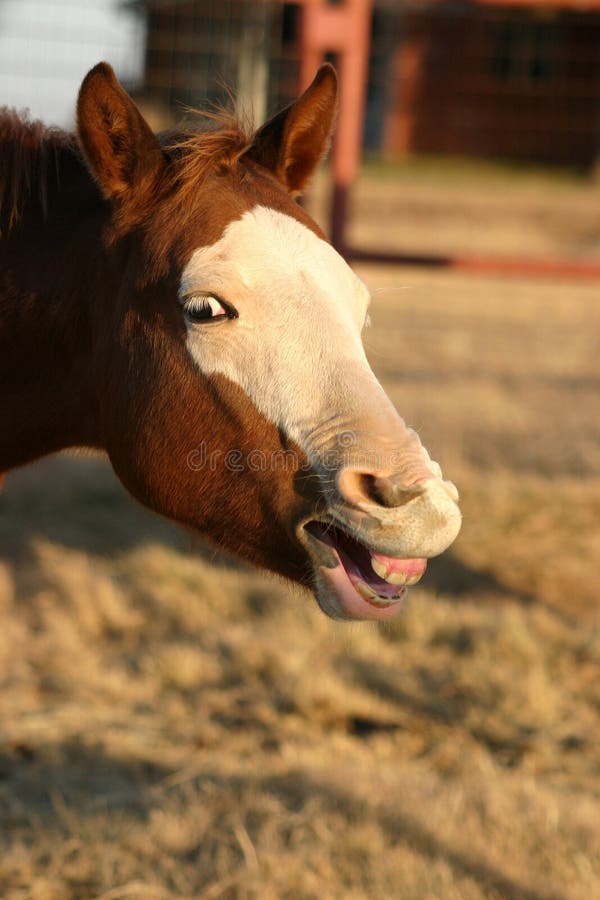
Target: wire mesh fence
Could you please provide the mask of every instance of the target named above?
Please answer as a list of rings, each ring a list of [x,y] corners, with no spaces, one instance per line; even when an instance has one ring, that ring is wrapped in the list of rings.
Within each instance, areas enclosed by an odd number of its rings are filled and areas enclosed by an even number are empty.
[[[74,0],[0,0],[0,104],[30,110],[32,117],[61,126],[72,127],[77,89],[87,70],[102,58],[110,59],[127,86],[136,87],[143,82],[145,34],[143,19],[121,4],[108,0],[88,0],[84,3]]]
[[[589,0],[584,8],[577,0],[515,3],[456,0],[373,0],[370,28],[370,53],[362,142],[370,164],[361,176],[349,208],[349,241],[357,248],[428,254],[453,254],[475,250],[494,252],[494,238],[483,239],[494,207],[502,217],[554,231],[540,240],[523,241],[524,229],[516,226],[498,244],[507,253],[528,252],[542,256],[563,255],[600,260],[600,213],[594,212],[589,190],[600,153],[600,3]],[[61,125],[72,125],[76,93],[83,74],[100,59],[108,59],[155,129],[168,127],[184,114],[185,108],[229,103],[231,96],[257,123],[297,95],[301,60],[302,3],[279,0],[86,0],[0,0],[0,104],[30,108],[32,116]],[[448,221],[460,216],[461,203],[469,208],[467,228],[448,228]],[[492,161],[487,183],[484,168],[471,160]],[[536,166],[529,181],[518,167]],[[544,180],[547,166],[562,167]],[[445,204],[451,216],[439,212]]]
[[[135,6],[145,16],[146,41],[143,89],[149,99],[171,113],[181,104],[193,106],[201,99],[217,105],[228,101],[230,91],[237,99],[238,105],[253,115],[257,122],[263,120],[269,111],[290,100],[297,93],[298,81],[294,7],[275,1],[254,3],[243,0],[210,0],[206,2],[189,2],[171,3],[143,1]]]
[[[496,4],[450,2],[389,4],[375,9],[371,90],[377,93],[377,85],[385,80],[390,84],[382,110],[385,125],[377,143],[389,154],[439,152],[588,167],[594,163],[600,151],[600,5],[590,3],[587,9],[569,8],[568,2],[558,9],[534,0],[528,5],[512,6],[500,1]]]
[[[552,7],[534,0],[528,6],[439,0],[375,0],[372,17],[371,48],[364,141],[368,149],[394,158],[408,153],[449,153],[590,167],[600,154],[600,3],[589,2],[586,8]],[[73,107],[69,91],[101,56],[110,59],[128,88],[155,102],[169,116],[177,115],[177,106],[224,100],[227,88],[241,94],[259,118],[295,94],[298,82],[298,25],[300,5],[279,0],[86,0],[0,0],[0,88],[5,103],[30,107],[36,116],[68,122]]]
[[[272,0],[121,0],[89,0],[84,5],[76,0],[0,0],[0,95],[2,104],[30,109],[33,116],[62,125],[72,125],[75,95],[83,75],[101,58],[112,63],[125,87],[141,102],[159,127],[180,118],[184,107],[228,103],[232,95],[246,111],[258,120],[297,93],[298,69],[296,37],[297,6]]]
[[[402,3],[382,2],[374,5],[364,144],[372,161],[370,174],[363,172],[355,189],[346,242],[357,250],[355,255],[481,268],[505,268],[541,274],[600,274],[600,207],[595,183],[600,155],[600,4],[525,0],[519,3],[406,0]],[[395,163],[385,170],[380,161]]]

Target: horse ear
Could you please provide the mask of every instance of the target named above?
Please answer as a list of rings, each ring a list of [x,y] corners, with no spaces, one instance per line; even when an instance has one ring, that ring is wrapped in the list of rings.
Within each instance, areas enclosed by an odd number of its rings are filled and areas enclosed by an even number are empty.
[[[77,127],[80,144],[91,170],[105,197],[112,199],[118,199],[130,191],[138,192],[151,187],[160,171],[165,166],[165,160],[157,139],[132,100],[119,83],[111,66],[102,61],[87,74],[81,86],[77,104]]]
[[[258,130],[246,155],[275,174],[279,181],[295,196],[300,193],[329,146],[337,107],[338,82],[335,70],[330,64],[324,64],[319,69],[312,83],[300,98],[276,115]]]

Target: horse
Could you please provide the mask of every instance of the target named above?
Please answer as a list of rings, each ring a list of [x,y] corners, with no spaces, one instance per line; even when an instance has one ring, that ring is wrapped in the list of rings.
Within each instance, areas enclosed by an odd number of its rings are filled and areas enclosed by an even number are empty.
[[[367,289],[297,200],[330,144],[337,106],[337,75],[326,63],[300,97],[256,130],[245,129],[236,117],[224,115],[209,127],[186,126],[156,136],[107,63],[98,63],[79,87],[75,133],[50,128],[4,109],[0,119],[0,473],[62,450],[81,446],[103,451],[126,490],[146,507],[190,529],[242,560],[310,588],[322,610],[332,618],[386,620],[398,614],[408,587],[422,576],[428,559],[443,552],[457,536],[461,522],[457,490],[396,411],[369,366],[361,340],[371,298]]]

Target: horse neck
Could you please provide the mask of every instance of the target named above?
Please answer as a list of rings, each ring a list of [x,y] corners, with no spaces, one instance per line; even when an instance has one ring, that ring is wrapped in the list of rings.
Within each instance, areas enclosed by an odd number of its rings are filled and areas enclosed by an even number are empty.
[[[94,314],[94,288],[100,281],[101,205],[90,179],[80,162],[72,159],[53,185],[49,185],[45,213],[30,197],[22,210],[20,221],[11,228],[0,231],[0,472],[64,448],[78,445],[101,446],[96,430],[91,367],[93,357],[92,320]]]

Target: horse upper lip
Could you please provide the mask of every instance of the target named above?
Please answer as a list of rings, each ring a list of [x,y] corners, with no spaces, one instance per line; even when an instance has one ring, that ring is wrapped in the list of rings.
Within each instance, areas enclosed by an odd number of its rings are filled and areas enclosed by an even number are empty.
[[[320,526],[326,530],[332,528],[340,532],[344,535],[362,546],[367,550],[377,553],[379,548],[375,546],[374,542],[367,540],[364,534],[360,529],[351,527],[346,521],[333,515],[326,516],[313,516],[309,519],[303,521],[298,529],[298,534],[300,542],[304,545],[314,546],[315,541],[324,546],[328,546],[320,535],[313,532]],[[311,525],[316,527],[311,531],[309,527]],[[306,538],[308,535],[308,543]]]
[[[327,548],[326,553],[331,562],[335,561],[335,557],[327,541],[323,539],[323,534],[315,533],[319,526],[324,529],[326,535],[328,529],[334,529],[346,538],[358,544],[363,548],[371,553],[378,553],[378,548],[371,542],[367,541],[363,535],[350,527],[344,522],[333,516],[321,517],[316,516],[304,521],[299,528],[299,538],[302,544],[308,547],[309,553],[314,556],[318,546],[317,556],[323,556],[322,548]],[[309,529],[312,524],[313,530]]]
[[[298,538],[303,547],[307,549],[311,558],[318,557],[323,557],[324,554],[328,557],[329,563],[337,564],[334,555],[330,550],[327,544],[316,534],[311,531],[309,526],[321,526],[325,528],[334,526],[334,521],[329,518],[323,518],[313,517],[302,522],[297,530]],[[318,561],[323,564],[322,558]]]

